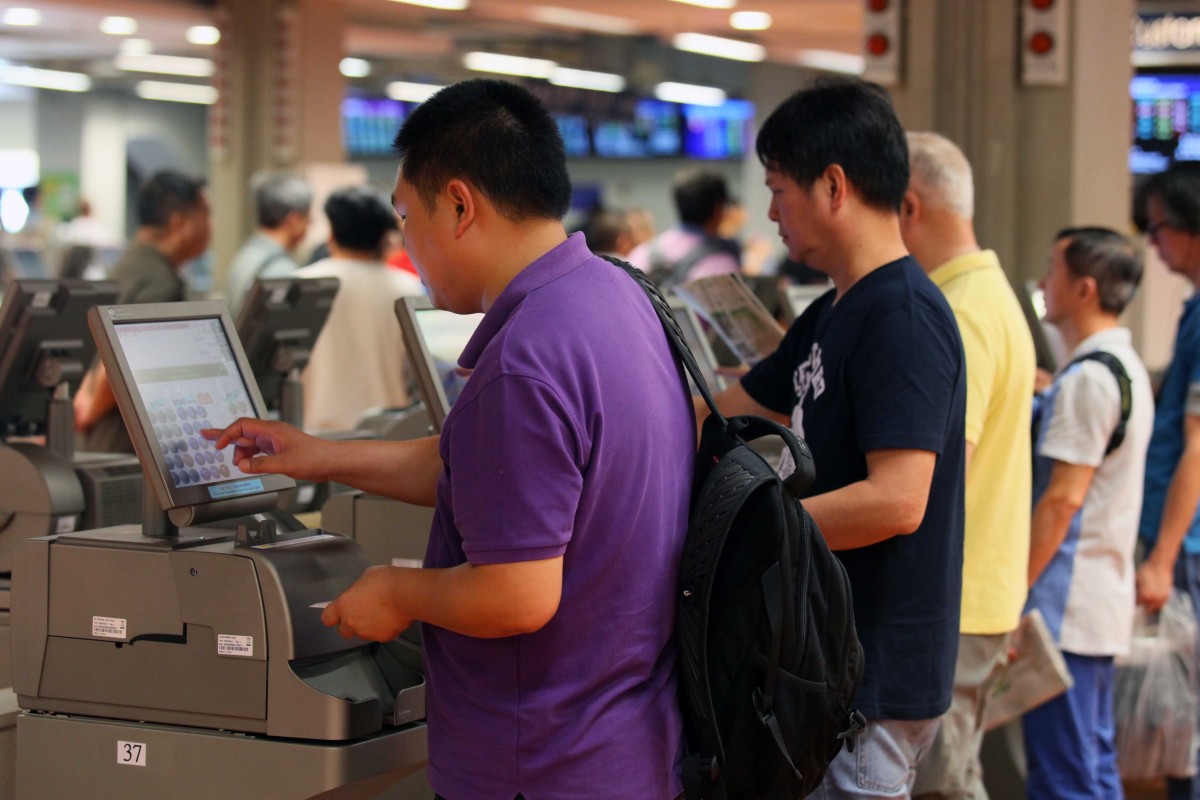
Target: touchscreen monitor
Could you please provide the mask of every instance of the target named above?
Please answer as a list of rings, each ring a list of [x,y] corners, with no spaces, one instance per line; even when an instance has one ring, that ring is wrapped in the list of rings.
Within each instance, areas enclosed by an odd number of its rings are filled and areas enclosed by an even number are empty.
[[[155,485],[165,510],[191,508],[184,524],[220,518],[225,515],[202,507],[222,501],[267,494],[294,487],[294,481],[281,475],[247,475],[233,461],[234,447],[218,450],[199,433],[204,428],[223,428],[240,417],[265,417],[265,407],[222,301],[97,307],[90,313],[89,322],[131,439],[148,478]]]
[[[68,394],[73,394],[94,357],[95,345],[87,330],[86,313],[92,306],[114,302],[119,292],[116,284],[70,280],[62,282],[32,280],[13,282],[0,305],[0,440],[12,435],[29,436],[44,433],[53,391],[61,383],[67,383]]]
[[[416,375],[435,431],[440,431],[443,422],[468,379],[458,368],[459,358],[484,315],[480,314],[460,315],[434,307],[427,297],[405,297],[397,300],[395,308],[402,329],[406,350]]]
[[[340,284],[338,278],[294,278],[258,279],[252,285],[236,321],[236,328],[254,377],[269,411],[280,412],[284,421],[298,426],[302,421],[282,415],[284,390],[289,375],[294,371],[303,369],[329,315]]]

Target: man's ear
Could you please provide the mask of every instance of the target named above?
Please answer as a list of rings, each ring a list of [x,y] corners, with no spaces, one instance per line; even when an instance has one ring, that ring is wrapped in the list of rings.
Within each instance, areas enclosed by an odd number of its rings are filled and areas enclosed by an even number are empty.
[[[825,169],[819,180],[823,191],[826,195],[832,210],[840,210],[846,201],[849,187],[845,173],[841,166],[837,164],[832,164]]]
[[[475,190],[468,184],[460,179],[452,179],[447,185],[446,193],[448,202],[453,208],[457,217],[455,232],[456,236],[462,236],[473,222],[478,209],[478,203]]]
[[[903,196],[901,206],[901,219],[902,223],[907,224],[915,221],[920,215],[922,208],[920,197],[914,190],[908,189]]]

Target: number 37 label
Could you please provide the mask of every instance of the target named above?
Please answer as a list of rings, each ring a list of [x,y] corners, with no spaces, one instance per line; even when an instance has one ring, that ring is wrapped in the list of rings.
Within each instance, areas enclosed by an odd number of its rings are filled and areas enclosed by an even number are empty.
[[[146,766],[147,746],[143,743],[117,741],[117,763],[120,765]]]

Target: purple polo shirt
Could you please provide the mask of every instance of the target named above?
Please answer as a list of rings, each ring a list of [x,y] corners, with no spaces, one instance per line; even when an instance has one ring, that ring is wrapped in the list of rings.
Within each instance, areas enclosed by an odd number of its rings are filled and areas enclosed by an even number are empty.
[[[439,447],[444,463],[425,566],[480,565],[564,557],[562,599],[553,620],[536,633],[496,639],[474,638],[423,625],[428,684],[430,779],[435,791],[451,800],[511,800],[520,792],[529,800],[612,798],[667,799],[682,791],[677,766],[683,752],[673,631],[678,568],[686,527],[696,437],[689,395],[659,322],[640,287],[624,273],[590,253],[579,233],[524,268],[488,310],[459,361],[474,371],[444,424]]]

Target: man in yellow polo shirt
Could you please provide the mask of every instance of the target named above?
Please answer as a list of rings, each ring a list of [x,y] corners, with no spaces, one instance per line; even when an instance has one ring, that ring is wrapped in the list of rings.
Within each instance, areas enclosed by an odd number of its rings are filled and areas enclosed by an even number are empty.
[[[919,765],[913,797],[986,799],[978,757],[983,733],[979,724],[987,691],[1007,659],[1008,639],[1017,626],[1026,596],[1030,533],[1031,473],[1030,430],[1035,358],[1033,340],[1016,297],[993,251],[980,249],[973,230],[973,182],[970,164],[956,145],[938,134],[908,133],[911,178],[901,211],[902,234],[908,249],[944,293],[956,317],[964,347],[967,370],[965,535],[960,636],[952,708],[944,715],[931,751]]]

